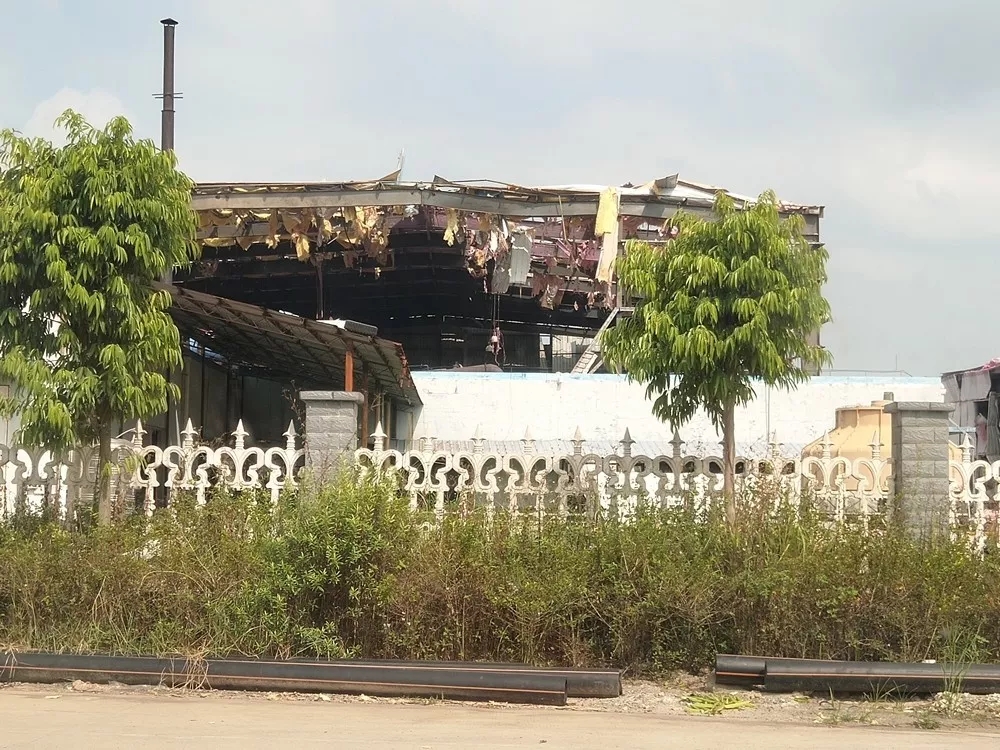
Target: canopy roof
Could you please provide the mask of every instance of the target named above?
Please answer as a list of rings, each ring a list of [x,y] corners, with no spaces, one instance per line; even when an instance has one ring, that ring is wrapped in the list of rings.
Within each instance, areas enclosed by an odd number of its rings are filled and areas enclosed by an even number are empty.
[[[294,382],[301,387],[340,388],[344,385],[347,353],[352,352],[356,382],[368,374],[371,384],[394,400],[415,406],[422,402],[411,376],[405,354],[400,344],[381,338],[348,331],[338,326],[170,285],[157,285],[172,295],[173,303],[169,311],[183,338],[191,339],[249,371]]]

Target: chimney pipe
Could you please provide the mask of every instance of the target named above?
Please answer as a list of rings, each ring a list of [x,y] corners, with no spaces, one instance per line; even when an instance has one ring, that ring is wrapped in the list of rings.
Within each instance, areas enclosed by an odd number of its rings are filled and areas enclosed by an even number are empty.
[[[171,18],[166,18],[160,21],[163,26],[164,36],[163,75],[161,137],[161,151],[174,151],[174,101],[175,97],[174,80],[174,51],[175,29],[178,22]]]
[[[174,151],[174,102],[175,98],[174,81],[174,43],[177,21],[171,18],[161,19],[164,34],[163,77],[161,127],[161,151]],[[167,416],[166,445],[174,445],[180,438],[179,407],[168,392],[167,399]],[[160,282],[171,285],[173,281],[172,268],[168,268]],[[168,384],[173,382],[173,371],[169,367],[165,373]]]

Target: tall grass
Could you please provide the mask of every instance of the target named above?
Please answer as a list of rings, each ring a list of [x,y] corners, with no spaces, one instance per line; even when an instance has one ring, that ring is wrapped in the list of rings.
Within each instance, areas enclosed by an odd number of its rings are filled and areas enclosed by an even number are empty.
[[[972,643],[980,659],[1000,659],[1000,570],[993,555],[980,560],[961,544],[917,542],[893,531],[832,527],[802,511],[754,497],[733,529],[716,515],[642,508],[628,521],[486,517],[476,513],[448,517],[440,525],[421,524],[389,483],[343,476],[336,481],[283,500],[277,508],[252,496],[217,495],[201,508],[186,500],[148,521],[135,519],[108,527],[70,533],[43,519],[20,517],[0,524],[0,646],[30,649],[124,653],[487,659],[570,665],[614,665],[647,674],[678,668],[695,670],[709,666],[716,651],[854,659],[940,659]]]

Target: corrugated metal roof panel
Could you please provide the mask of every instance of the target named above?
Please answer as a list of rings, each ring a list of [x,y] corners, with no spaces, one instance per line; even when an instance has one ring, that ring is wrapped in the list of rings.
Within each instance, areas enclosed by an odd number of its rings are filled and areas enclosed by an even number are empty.
[[[168,291],[174,299],[169,311],[184,338],[192,339],[232,361],[295,381],[329,385],[345,377],[345,354],[350,348],[381,390],[394,399],[413,405],[421,404],[420,396],[412,379],[402,346],[386,339],[358,334],[297,316],[186,289],[161,284],[157,287]]]

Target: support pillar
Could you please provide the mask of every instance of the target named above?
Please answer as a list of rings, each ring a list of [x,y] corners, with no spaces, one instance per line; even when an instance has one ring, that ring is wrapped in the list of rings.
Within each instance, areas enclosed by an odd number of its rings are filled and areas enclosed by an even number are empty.
[[[949,419],[954,407],[949,404],[929,402],[895,402],[885,406],[892,419],[892,472],[899,519],[908,533],[920,538],[933,538],[949,532],[948,524],[950,496],[949,459]]]
[[[340,391],[302,391],[299,396],[305,407],[305,441],[307,468],[316,476],[337,470],[344,460],[353,458],[353,453],[358,447],[358,411],[364,400],[363,393]]]

